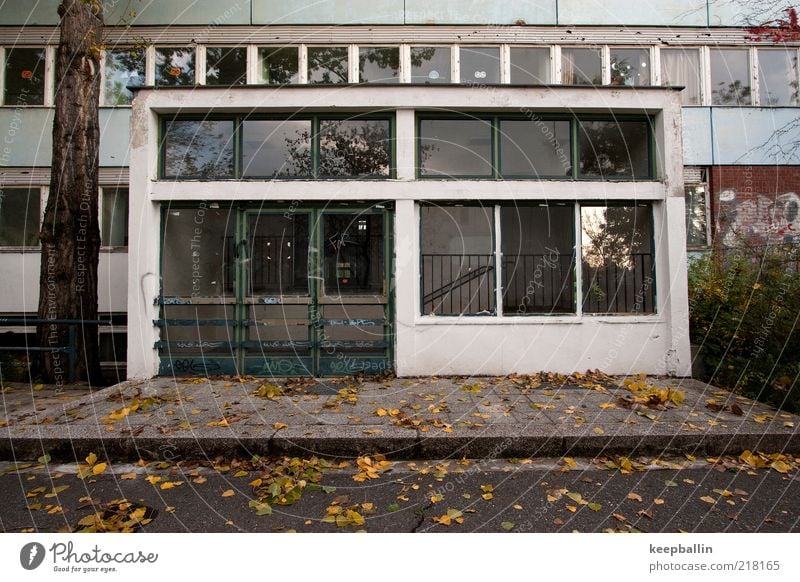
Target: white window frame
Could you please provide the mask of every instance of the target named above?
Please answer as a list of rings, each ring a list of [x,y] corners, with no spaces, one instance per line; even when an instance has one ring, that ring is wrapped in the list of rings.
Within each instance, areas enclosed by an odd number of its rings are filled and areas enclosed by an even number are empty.
[[[548,79],[546,85],[556,84],[554,74],[554,52],[557,45],[541,44],[507,44],[506,47],[505,59],[506,59],[504,70],[506,74],[505,80],[500,81],[504,84],[511,84],[512,61],[511,60],[511,50],[517,48],[542,49],[547,49],[548,58],[547,69]]]
[[[127,252],[128,246],[126,245],[108,245],[102,240],[103,226],[104,194],[106,190],[117,190],[124,189],[128,190],[128,201],[130,198],[130,190],[128,185],[121,183],[117,184],[109,183],[99,185],[98,200],[98,222],[101,238],[101,244],[100,248],[101,252]],[[129,225],[125,227],[129,229]]]
[[[408,45],[403,45],[387,43],[381,44],[371,44],[365,44],[353,45],[355,58],[351,59],[354,64],[352,72],[352,83],[361,84],[360,71],[360,51],[363,47],[365,49],[374,48],[397,48],[399,54],[397,82],[401,84],[405,83],[404,77],[405,61],[403,47]],[[410,51],[409,54],[409,61],[410,59]]]
[[[300,58],[303,72],[301,84],[309,84],[309,68],[308,49],[319,48],[343,48],[347,49],[348,60],[347,67],[348,79],[343,83],[334,83],[337,85],[344,85],[354,83],[353,68],[353,50],[355,46],[357,55],[357,45],[345,43],[335,43],[329,44],[314,43],[310,44],[302,45],[304,58]]]
[[[643,50],[648,51],[648,55],[649,79],[650,86],[656,86],[656,81],[654,61],[655,46],[649,45],[640,45],[623,44],[619,45],[608,45],[608,69],[609,73],[608,78],[608,83],[610,86],[611,78],[611,52],[618,49],[625,50]],[[645,87],[645,85],[636,85],[633,87]]]
[[[501,84],[507,84],[507,81],[504,82],[504,71],[506,67],[506,63],[504,61],[504,54],[503,45],[491,44],[464,44],[458,45],[458,74],[457,84],[464,84],[460,78],[461,66],[461,61],[460,50],[463,48],[468,50],[484,48],[499,49],[499,62],[498,60],[499,73],[498,77]],[[510,64],[508,69],[510,73]]]

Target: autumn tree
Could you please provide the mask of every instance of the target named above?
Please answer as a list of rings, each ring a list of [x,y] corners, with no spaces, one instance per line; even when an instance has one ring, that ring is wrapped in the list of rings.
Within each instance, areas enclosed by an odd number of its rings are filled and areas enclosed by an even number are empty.
[[[94,322],[98,317],[98,271],[100,240],[98,208],[99,122],[98,118],[101,44],[103,29],[103,9],[101,0],[62,0],[58,10],[60,18],[60,36],[56,69],[56,85],[50,189],[40,236],[42,251],[38,313],[39,319],[66,319]],[[77,326],[76,343],[76,378],[95,383],[104,383],[100,368],[97,324],[85,323]],[[39,371],[44,381],[60,383],[68,371],[64,355],[54,351],[42,352]],[[68,326],[56,324],[38,325],[37,334],[40,347],[53,347],[70,345]]]

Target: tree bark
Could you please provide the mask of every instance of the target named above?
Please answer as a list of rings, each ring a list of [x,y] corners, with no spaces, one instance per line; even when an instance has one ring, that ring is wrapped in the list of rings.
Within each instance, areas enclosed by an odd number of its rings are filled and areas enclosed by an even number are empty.
[[[100,243],[98,201],[100,55],[103,27],[102,3],[98,0],[62,0],[58,10],[61,18],[59,47],[55,75],[56,89],[50,188],[40,238],[42,246],[38,315],[39,319],[66,319],[93,321],[98,319],[98,271]],[[100,366],[97,324],[79,324],[75,329],[75,379],[104,384]],[[68,380],[70,359],[66,353],[41,352],[39,372],[44,382],[60,384]],[[71,342],[68,325],[46,324],[37,327],[38,346],[45,347],[67,346]]]

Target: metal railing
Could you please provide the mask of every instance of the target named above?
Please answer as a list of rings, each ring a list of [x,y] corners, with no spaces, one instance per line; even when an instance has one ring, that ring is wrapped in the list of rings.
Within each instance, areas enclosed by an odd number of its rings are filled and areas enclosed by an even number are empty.
[[[582,269],[583,293],[583,312],[588,313],[654,313],[655,284],[652,253],[634,253],[626,256],[627,262],[609,260],[599,267],[593,267],[584,261]]]
[[[574,311],[574,254],[554,254],[524,254],[503,256],[502,266],[503,312],[507,315],[534,313],[568,313]]]
[[[422,254],[421,259],[422,289],[422,310],[424,314],[454,315],[487,313],[494,311],[495,301],[493,280],[490,275],[494,269],[494,256],[473,254]]]

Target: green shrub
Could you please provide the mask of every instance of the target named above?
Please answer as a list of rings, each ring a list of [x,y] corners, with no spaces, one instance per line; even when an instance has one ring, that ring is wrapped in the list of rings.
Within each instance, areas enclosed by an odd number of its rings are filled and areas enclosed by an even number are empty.
[[[702,379],[789,411],[800,412],[800,275],[797,270],[796,249],[773,249],[758,251],[740,249],[726,254],[712,254],[693,261],[689,267],[690,327],[692,342],[698,346],[706,376]]]

